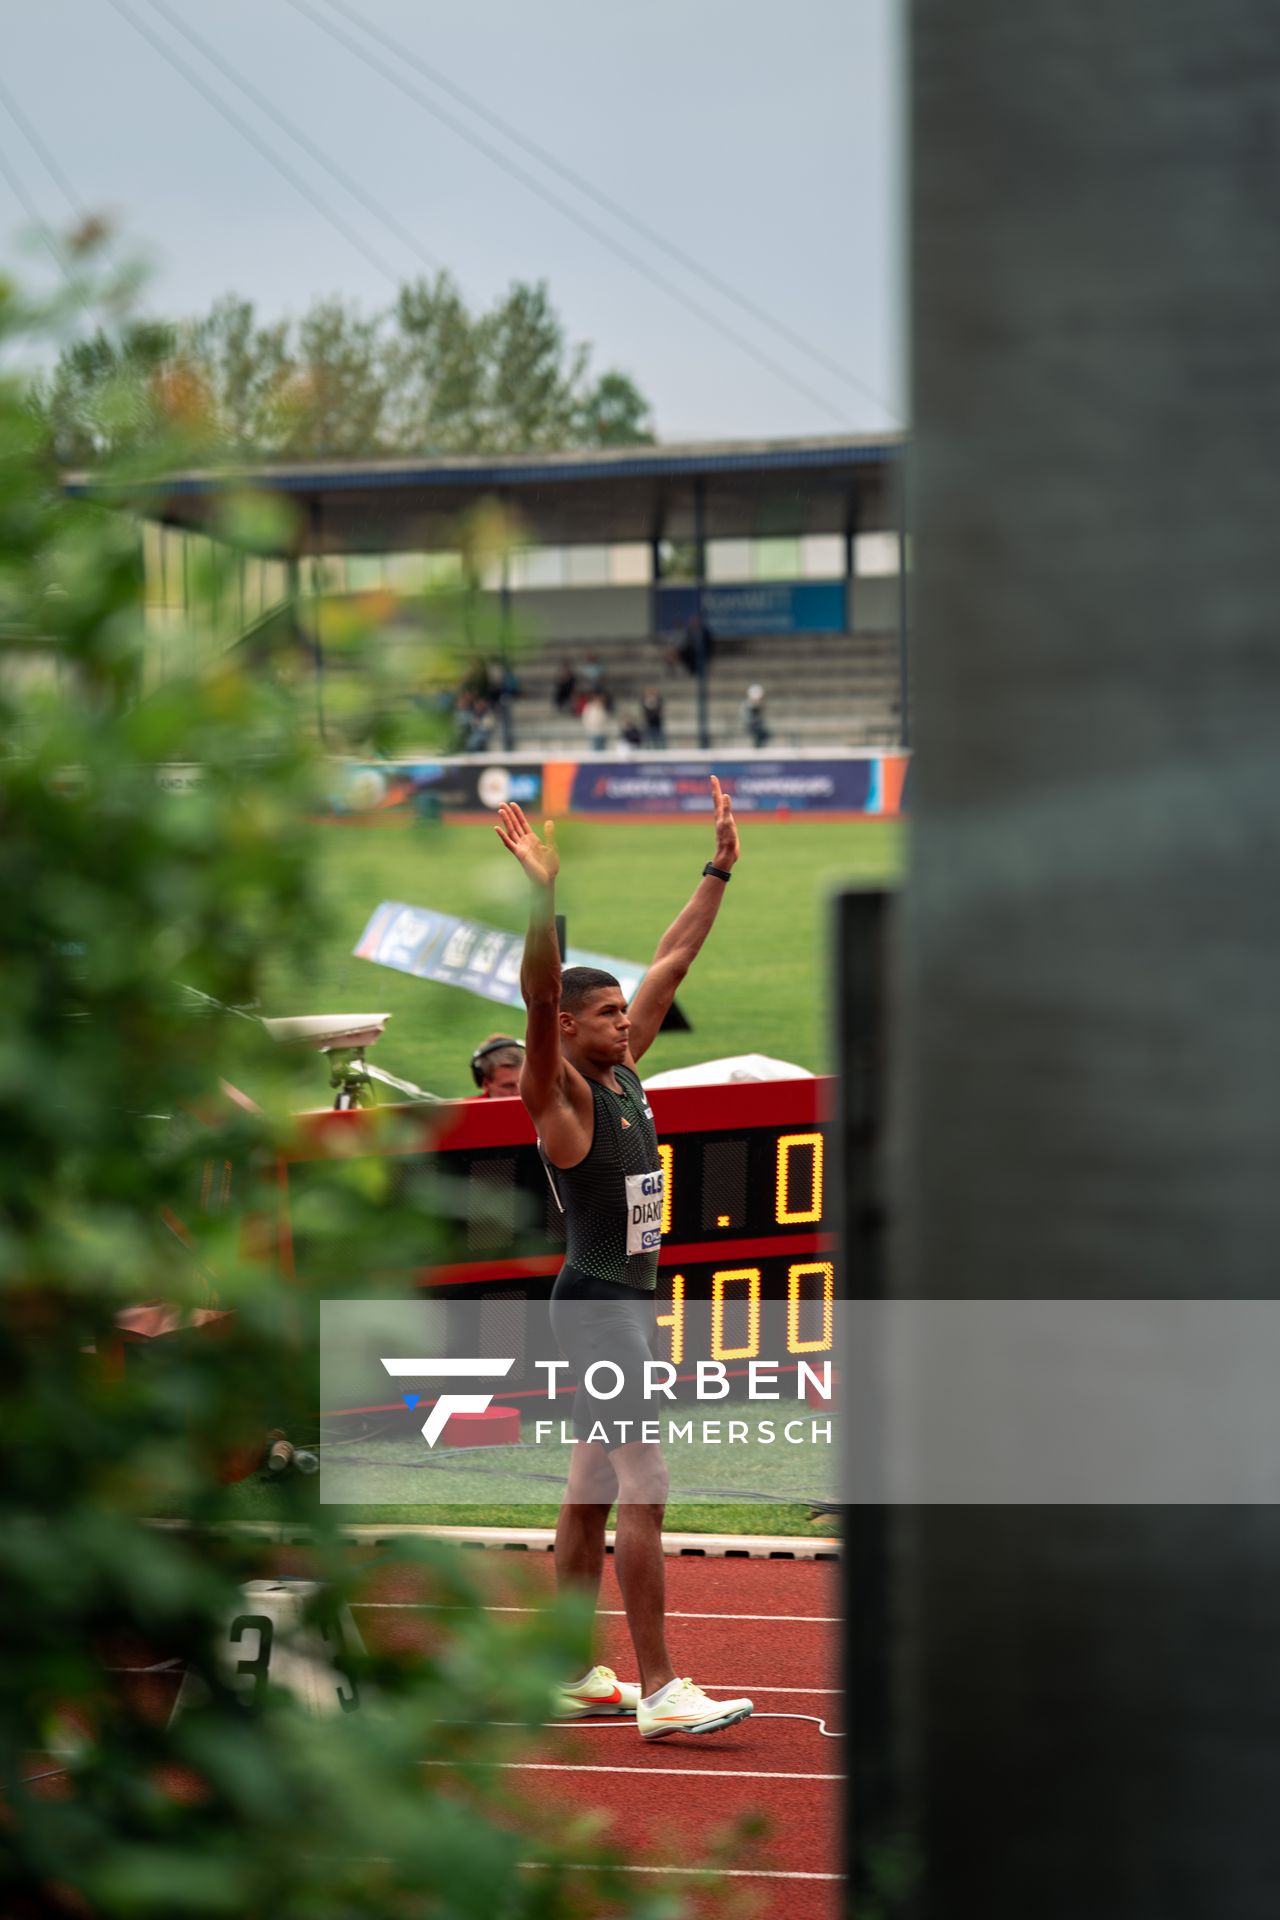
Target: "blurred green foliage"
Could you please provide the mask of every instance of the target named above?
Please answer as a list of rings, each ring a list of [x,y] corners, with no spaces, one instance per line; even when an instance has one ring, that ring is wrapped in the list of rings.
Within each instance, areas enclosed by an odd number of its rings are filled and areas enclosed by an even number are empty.
[[[283,1692],[250,1714],[213,1653],[244,1579],[269,1571],[250,1540],[217,1529],[230,1510],[220,1474],[233,1450],[259,1451],[269,1425],[294,1432],[314,1419],[315,1298],[349,1285],[352,1237],[423,1252],[434,1228],[364,1169],[331,1187],[333,1258],[314,1260],[304,1288],[279,1283],[267,1239],[248,1230],[288,1128],[269,1098],[250,1110],[220,1088],[238,1020],[192,1013],[175,981],[232,1006],[254,1001],[265,954],[302,956],[325,933],[302,822],[323,776],[291,699],[223,653],[139,696],[143,638],[136,526],[124,514],[62,497],[21,367],[75,322],[67,307],[41,308],[0,284],[0,868],[4,961],[0,999],[0,1887],[4,1915],[459,1916],[674,1913],[674,1900],[609,1871],[589,1822],[553,1819],[491,1763],[518,1750],[545,1712],[552,1679],[585,1664],[584,1620],[565,1606],[500,1617],[481,1610],[474,1571],[440,1547],[410,1555],[450,1626],[431,1652],[365,1658],[362,1711],[311,1719]],[[209,1702],[174,1719],[121,1669],[166,1661],[203,1676]],[[310,1500],[308,1563],[330,1605],[350,1594],[359,1573]],[[133,451],[129,479],[191,460],[191,424],[178,405]],[[182,1330],[119,1350],[117,1314],[151,1300],[170,1303]],[[181,793],[168,790],[162,770],[182,761],[199,769]],[[190,1319],[208,1309],[231,1311],[213,1336]],[[177,1510],[188,1525],[159,1529],[147,1516]],[[564,1860],[602,1865],[567,1874]]]

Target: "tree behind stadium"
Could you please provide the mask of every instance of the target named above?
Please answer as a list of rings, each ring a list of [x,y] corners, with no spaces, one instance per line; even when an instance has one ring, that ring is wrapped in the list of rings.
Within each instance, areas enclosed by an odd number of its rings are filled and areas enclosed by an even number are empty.
[[[68,346],[36,390],[36,409],[59,462],[78,468],[146,444],[171,416],[175,393],[211,439],[210,452],[229,458],[306,459],[528,451],[651,443],[650,405],[628,375],[615,369],[593,374],[589,346],[571,344],[545,284],[516,283],[487,311],[471,310],[450,275],[443,273],[404,285],[389,310],[367,316],[338,297],[317,301],[296,320],[262,321],[249,300],[227,295],[204,316],[180,324],[139,320],[112,332],[98,330]]]

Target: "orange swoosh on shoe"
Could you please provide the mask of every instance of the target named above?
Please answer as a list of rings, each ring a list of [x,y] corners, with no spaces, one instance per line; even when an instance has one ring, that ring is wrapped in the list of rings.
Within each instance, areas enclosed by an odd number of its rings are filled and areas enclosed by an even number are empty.
[[[621,1689],[615,1686],[611,1694],[604,1696],[592,1694],[576,1694],[572,1697],[586,1704],[620,1704],[623,1698]]]

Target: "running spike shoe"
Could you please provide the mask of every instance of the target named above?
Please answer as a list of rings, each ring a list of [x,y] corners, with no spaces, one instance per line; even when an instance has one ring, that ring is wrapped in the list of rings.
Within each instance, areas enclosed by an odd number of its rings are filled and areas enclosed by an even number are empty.
[[[580,1719],[589,1717],[626,1715],[636,1711],[641,1700],[639,1684],[619,1682],[614,1670],[598,1664],[581,1681],[557,1689],[554,1711],[557,1719]]]
[[[727,1700],[713,1700],[686,1677],[674,1681],[649,1705],[642,1698],[637,1705],[637,1725],[642,1738],[649,1740],[662,1738],[674,1733],[703,1734],[722,1730],[748,1717],[753,1712],[753,1701],[744,1697]]]

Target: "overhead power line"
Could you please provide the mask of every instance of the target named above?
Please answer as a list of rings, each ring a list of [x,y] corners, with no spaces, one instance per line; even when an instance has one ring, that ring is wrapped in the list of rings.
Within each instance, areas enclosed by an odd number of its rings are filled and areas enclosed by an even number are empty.
[[[86,209],[54,155],[0,77],[0,102],[24,136],[76,215],[82,220],[87,217]]]
[[[108,0],[108,4],[210,105],[241,134],[294,189],[381,274],[394,285],[399,285],[401,277],[361,235],[336,213],[324,198],[259,136],[254,128],[207,86],[197,73],[121,0]]]
[[[55,183],[78,221],[82,237],[87,240],[94,221],[94,214],[77,191],[49,145],[0,79],[0,100]],[[106,258],[119,272],[121,263],[108,227],[104,225],[99,236]],[[81,310],[87,316],[100,305],[99,297],[80,299]]]
[[[426,266],[433,271],[441,271],[444,264],[423,245],[417,236],[356,180],[330,158],[323,149],[284,115],[267,96],[196,32],[162,0],[148,0],[148,4],[248,98],[280,130],[286,134]]]
[[[70,286],[74,287],[75,281],[70,265],[16,169],[12,164],[4,150],[0,147],[0,170],[30,221]]]
[[[513,125],[431,63],[414,53],[385,29],[368,20],[342,0],[329,0],[329,6],[509,140],[723,297],[830,373],[896,418],[897,410],[858,376],[706,265],[561,159],[555,153]]]
[[[821,410],[847,425],[843,411],[830,400],[688,293],[686,289],[654,269],[642,256],[608,232],[406,79],[333,22],[319,14],[303,0],[287,0],[295,10],[477,150],[557,210],[677,302]]]

